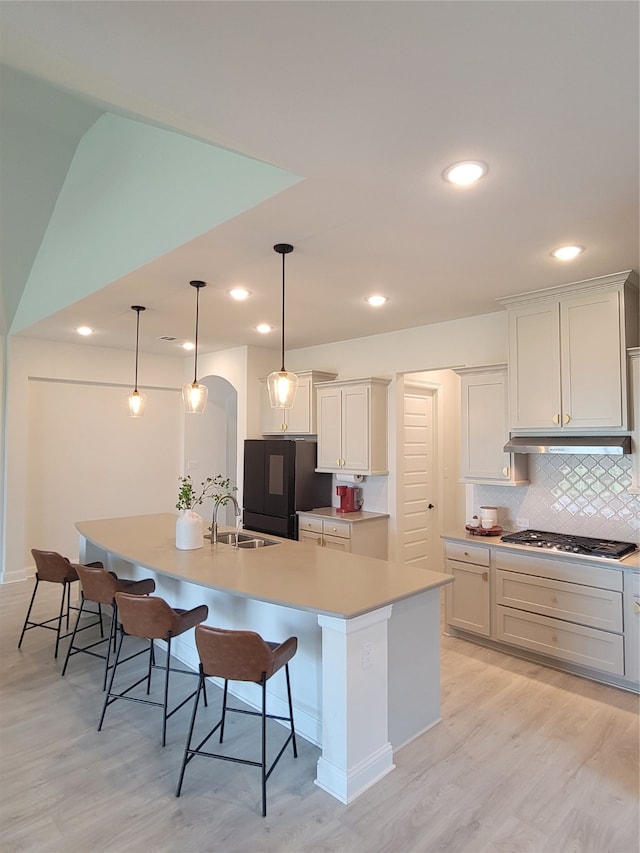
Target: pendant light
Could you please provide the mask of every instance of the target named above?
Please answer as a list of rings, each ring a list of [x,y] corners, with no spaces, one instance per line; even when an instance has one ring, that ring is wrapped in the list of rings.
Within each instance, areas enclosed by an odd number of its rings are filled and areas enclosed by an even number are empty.
[[[273,247],[276,252],[282,256],[282,325],[281,348],[281,367],[280,371],[273,372],[268,376],[267,383],[271,408],[290,409],[293,405],[298,385],[298,378],[295,374],[286,371],[284,363],[285,335],[285,255],[293,251],[293,246],[289,244],[277,244]]]
[[[128,399],[129,415],[134,418],[141,417],[144,413],[146,399],[144,395],[139,392],[137,387],[138,377],[139,336],[140,312],[146,310],[144,306],[131,306],[132,310],[136,311],[137,316],[136,321],[136,338],[135,361],[135,377],[134,390],[130,392],[127,398]]]
[[[204,281],[194,281],[190,281],[190,285],[196,289],[196,312],[195,335],[194,379],[192,384],[184,386],[182,390],[182,394],[185,411],[187,413],[203,413],[205,409],[207,401],[208,391],[207,387],[198,383],[197,376],[198,338],[199,316],[199,290],[207,285]]]

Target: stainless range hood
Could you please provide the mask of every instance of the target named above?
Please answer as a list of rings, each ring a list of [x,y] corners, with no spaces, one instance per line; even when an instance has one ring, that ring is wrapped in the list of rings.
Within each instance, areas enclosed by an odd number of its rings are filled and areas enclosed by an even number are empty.
[[[597,455],[622,455],[631,453],[631,441],[629,436],[517,436],[510,439],[504,446],[504,451],[512,453],[533,454]]]

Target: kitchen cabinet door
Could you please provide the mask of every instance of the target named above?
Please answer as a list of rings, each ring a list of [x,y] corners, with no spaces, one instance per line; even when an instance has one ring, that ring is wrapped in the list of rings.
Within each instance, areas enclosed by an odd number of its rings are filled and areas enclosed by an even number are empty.
[[[623,403],[624,398],[622,361],[624,357],[620,345],[620,290],[612,290],[562,300],[560,304],[560,315],[562,398],[562,425],[578,429],[588,429],[594,427],[620,428],[624,426]]]
[[[555,427],[554,418],[561,409],[560,367],[559,306],[557,301],[548,303],[520,306],[511,310],[509,317],[509,362],[511,422],[511,429],[551,430]]]
[[[490,600],[489,567],[448,559],[446,559],[446,571],[454,577],[454,583],[446,588],[446,614],[447,624],[466,631],[484,636],[490,636]]]
[[[340,463],[342,456],[342,389],[332,386],[327,388],[318,388],[317,393],[318,445],[317,470],[335,471],[340,469]]]
[[[480,367],[455,370],[461,377],[462,482],[513,485],[528,484],[528,460],[525,455],[505,453],[503,448],[509,437],[507,385],[507,364],[499,364]]]

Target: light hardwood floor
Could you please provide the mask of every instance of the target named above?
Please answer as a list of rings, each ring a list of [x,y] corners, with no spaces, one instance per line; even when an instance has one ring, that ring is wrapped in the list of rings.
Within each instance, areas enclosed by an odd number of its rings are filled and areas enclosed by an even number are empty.
[[[286,753],[268,783],[268,817],[261,818],[258,770],[197,757],[188,767],[181,798],[174,796],[189,715],[186,708],[169,721],[168,747],[161,749],[158,710],[119,701],[109,709],[102,732],[95,731],[101,707],[101,662],[82,654],[71,659],[66,678],[60,677],[66,642],[59,661],[53,661],[53,633],[39,629],[27,633],[20,652],[16,644],[33,582],[0,586],[1,687],[0,712],[1,729],[0,850],[4,853],[166,853],[206,853],[213,850],[228,853],[334,853],[436,853],[518,853],[638,853],[639,748],[638,697],[444,636],[442,656],[442,723],[396,754],[397,769],[347,808],[313,784],[319,750],[300,739],[298,760]],[[255,721],[236,714],[228,733],[254,731]],[[40,602],[51,615],[57,607],[57,588],[49,587]],[[190,688],[195,679],[178,675],[180,691]],[[219,706],[220,691],[211,688],[213,711]]]

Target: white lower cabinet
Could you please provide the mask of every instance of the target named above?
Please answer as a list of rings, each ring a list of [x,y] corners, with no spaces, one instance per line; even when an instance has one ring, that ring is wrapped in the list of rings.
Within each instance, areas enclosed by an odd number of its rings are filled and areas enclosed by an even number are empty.
[[[639,575],[623,568],[545,554],[530,554],[495,545],[487,547],[445,538],[446,571],[454,576],[455,582],[446,589],[446,626],[489,641],[506,650],[519,649],[543,663],[547,660],[557,666],[580,667],[579,674],[638,691],[637,624],[630,617],[633,607],[633,582]]]
[[[364,556],[371,556],[380,559],[387,559],[387,516],[383,514],[371,514],[371,518],[364,513],[357,513],[365,516],[366,521],[361,518],[355,520],[337,519],[310,513],[299,513],[299,541],[315,542],[318,546],[329,549],[355,553]]]
[[[446,612],[447,624],[466,631],[488,637],[491,632],[491,619],[489,571],[490,561],[490,549],[481,547],[447,542],[445,546],[446,564],[446,572],[454,577],[454,583],[446,587]]]

